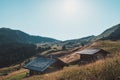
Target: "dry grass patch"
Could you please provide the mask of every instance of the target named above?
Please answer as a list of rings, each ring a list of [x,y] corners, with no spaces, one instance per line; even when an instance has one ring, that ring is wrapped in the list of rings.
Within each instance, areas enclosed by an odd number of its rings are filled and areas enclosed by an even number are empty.
[[[66,67],[62,70],[52,73],[40,75],[33,76],[23,79],[24,80],[113,80],[117,78],[118,77],[120,77],[120,41],[100,41],[95,43],[93,43],[95,44],[88,47],[91,48],[89,47],[96,48],[101,48],[111,53],[105,60],[100,60],[90,64],[81,66],[74,66]]]

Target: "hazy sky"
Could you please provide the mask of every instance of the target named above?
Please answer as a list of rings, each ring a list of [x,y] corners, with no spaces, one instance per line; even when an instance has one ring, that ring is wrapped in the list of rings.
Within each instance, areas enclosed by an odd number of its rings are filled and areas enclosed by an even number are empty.
[[[28,33],[33,35],[37,35],[55,38],[61,40],[65,40],[69,39],[80,38],[86,36],[93,35],[97,35],[104,31],[106,29],[110,27],[119,23],[120,23],[120,0],[0,0],[0,27],[4,27],[21,30]]]

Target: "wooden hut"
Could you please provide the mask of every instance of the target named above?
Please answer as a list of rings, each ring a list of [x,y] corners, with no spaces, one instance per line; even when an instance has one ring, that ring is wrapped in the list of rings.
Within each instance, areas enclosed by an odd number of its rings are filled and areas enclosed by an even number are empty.
[[[43,57],[36,57],[36,58],[24,66],[24,68],[29,69],[29,75],[32,76],[30,75],[35,75],[43,73],[53,72],[51,71],[62,69],[66,64],[58,59],[49,58]]]
[[[80,62],[83,63],[87,63],[95,61],[100,59],[104,59],[107,55],[109,52],[106,51],[102,49],[87,49],[83,50],[75,53],[80,55]]]

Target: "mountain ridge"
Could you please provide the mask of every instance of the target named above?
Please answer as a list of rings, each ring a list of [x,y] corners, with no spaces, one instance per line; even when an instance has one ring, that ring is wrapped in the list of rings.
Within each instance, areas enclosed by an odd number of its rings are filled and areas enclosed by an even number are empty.
[[[14,42],[23,43],[29,43],[33,44],[37,43],[50,42],[55,42],[60,41],[52,38],[38,36],[30,35],[24,32],[19,30],[15,30],[8,28],[0,28],[0,38],[1,36],[0,41],[2,43],[8,43],[6,42],[10,43]]]
[[[118,25],[112,26],[112,27],[107,29],[102,33],[100,35],[96,36],[95,40],[120,40],[120,24],[116,24]]]

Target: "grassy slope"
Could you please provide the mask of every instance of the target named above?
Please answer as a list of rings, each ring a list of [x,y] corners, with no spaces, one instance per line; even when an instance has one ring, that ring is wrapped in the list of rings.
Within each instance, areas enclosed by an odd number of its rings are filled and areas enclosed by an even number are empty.
[[[5,76],[0,76],[0,80],[20,80],[26,76],[26,73],[29,71],[26,69],[24,69],[20,68],[22,69],[12,72]],[[13,68],[12,66],[11,69]],[[8,69],[10,69],[9,67]]]
[[[40,75],[33,76],[28,78],[23,79],[26,80],[112,80],[120,76],[120,41],[115,42],[111,41],[98,41],[100,42],[96,42],[89,47],[102,48],[110,52],[111,53],[105,60],[101,60],[97,61],[97,62],[82,66],[76,66],[64,68],[63,70],[56,72],[48,74]]]

